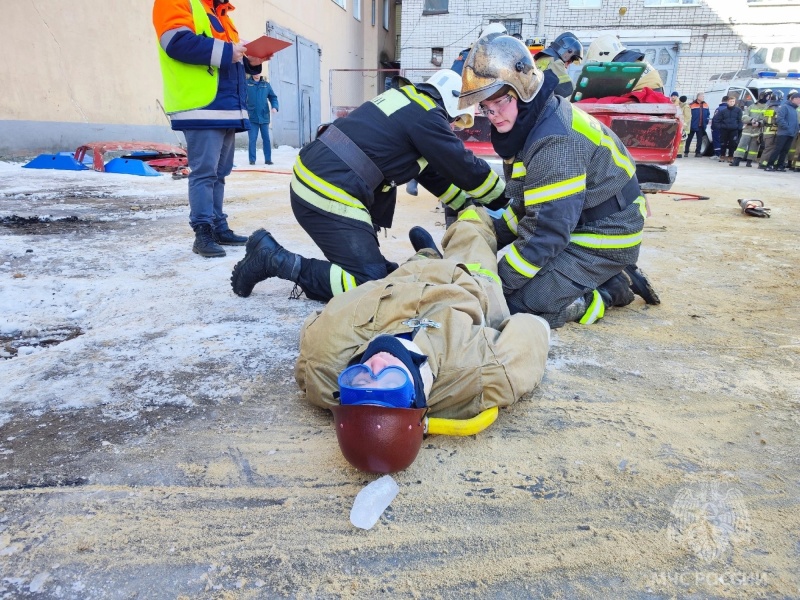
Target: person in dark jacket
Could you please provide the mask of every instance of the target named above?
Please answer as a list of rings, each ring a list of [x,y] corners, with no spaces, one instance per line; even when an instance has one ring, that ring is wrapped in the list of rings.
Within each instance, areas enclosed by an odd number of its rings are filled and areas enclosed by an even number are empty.
[[[256,283],[275,276],[295,282],[308,298],[326,302],[364,282],[379,279],[396,269],[397,265],[386,260],[379,248],[377,230],[391,227],[397,198],[396,187],[414,178],[448,207],[458,210],[471,200],[494,209],[507,205],[504,195],[505,184],[484,160],[476,158],[452,131],[451,124],[464,115],[472,115],[472,108],[458,109],[458,100],[461,78],[453,71],[445,69],[435,73],[425,83],[394,88],[361,105],[346,117],[338,119],[313,141],[302,148],[295,163],[290,189],[291,206],[298,222],[324,253],[326,261],[302,257],[281,247],[267,231],[260,229],[250,236],[245,257],[234,269],[231,280],[234,292],[241,297],[248,297]]]
[[[789,94],[784,102],[778,109],[776,113],[777,133],[775,147],[767,162],[766,171],[777,171],[781,172],[786,170],[786,158],[795,136],[798,134],[798,107],[800,107],[800,93],[794,92]]]
[[[249,129],[245,90],[245,74],[260,73],[264,59],[248,57],[229,14],[234,8],[225,0],[155,0],[152,14],[154,27],[159,41],[159,51],[164,91],[164,107],[171,120],[172,129],[182,131],[186,139],[189,169],[188,194],[190,210],[190,225],[196,234],[192,251],[204,257],[222,257],[226,254],[221,245],[244,245],[247,238],[235,234],[230,228],[223,207],[225,180],[233,165],[235,134]]]
[[[279,109],[278,99],[270,83],[259,74],[253,74],[246,82],[247,104],[250,126],[248,133],[249,141],[249,164],[254,166],[256,159],[257,141],[260,132],[262,139],[262,147],[266,166],[271,164],[271,146],[269,128],[272,113],[277,113]]]
[[[708,124],[710,117],[710,112],[708,104],[704,100],[704,93],[698,93],[695,100],[690,104],[691,114],[691,122],[689,131],[684,150],[684,157],[688,157],[691,143],[696,134],[697,138],[697,143],[695,151],[695,157],[701,157],[702,143],[705,133],[705,129]]]
[[[492,146],[503,160],[510,204],[494,222],[499,248],[509,246],[498,264],[498,273],[511,313],[525,312],[543,317],[554,329],[572,320],[587,325],[598,321],[611,306],[625,306],[634,300],[633,277],[644,285],[649,285],[635,266],[641,245],[646,207],[636,176],[635,163],[618,137],[607,127],[554,92],[559,80],[552,71],[539,72],[526,46],[509,36],[481,37],[463,67],[462,106],[477,102],[492,124]]]
[[[735,97],[728,97],[724,105],[721,105],[716,111],[712,121],[712,129],[719,132],[720,140],[720,149],[719,162],[731,162],[740,136],[743,128],[743,110],[737,106]]]
[[[559,78],[559,84],[555,89],[554,93],[565,98],[570,99],[574,91],[574,85],[568,71],[568,66],[574,62],[580,63],[582,59],[583,47],[575,35],[569,31],[561,34],[544,50],[534,55],[537,68],[543,71],[550,70]]]

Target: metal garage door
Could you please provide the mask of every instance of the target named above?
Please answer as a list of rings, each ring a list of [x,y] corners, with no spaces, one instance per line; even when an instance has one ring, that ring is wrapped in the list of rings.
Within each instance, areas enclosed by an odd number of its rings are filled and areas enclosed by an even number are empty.
[[[269,72],[270,82],[279,100],[280,112],[273,118],[272,133],[274,145],[287,145],[299,147],[312,140],[320,123],[320,54],[318,45],[268,20],[267,25],[267,35],[287,41],[294,45],[279,52],[269,61]]]

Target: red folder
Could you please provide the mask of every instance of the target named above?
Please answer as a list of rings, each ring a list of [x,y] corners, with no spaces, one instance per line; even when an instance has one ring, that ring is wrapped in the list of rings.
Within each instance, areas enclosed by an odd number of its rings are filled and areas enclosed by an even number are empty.
[[[266,36],[262,36],[246,44],[246,56],[251,56],[257,58],[266,59],[270,58],[275,53],[291,45],[291,43],[283,40]]]

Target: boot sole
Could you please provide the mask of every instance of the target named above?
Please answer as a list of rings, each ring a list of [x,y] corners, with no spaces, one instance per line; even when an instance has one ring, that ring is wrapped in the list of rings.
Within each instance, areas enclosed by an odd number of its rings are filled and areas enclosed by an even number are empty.
[[[235,294],[241,297],[250,297],[255,284],[248,289],[238,286],[239,273],[248,260],[248,256],[253,252],[263,238],[269,234],[263,229],[259,229],[250,236],[245,244],[246,248],[246,252],[245,257],[240,260],[234,267],[230,281],[233,290]]]
[[[205,258],[211,258],[224,257],[227,255],[223,250],[221,253],[217,252],[211,253],[204,253],[193,247],[192,250],[194,253],[199,255]]]
[[[654,305],[660,304],[660,298],[654,289],[646,276],[640,269],[636,270],[626,267],[625,271],[630,279],[630,287],[633,292],[644,299],[647,304]]]
[[[239,242],[227,242],[223,241],[215,240],[216,243],[220,245],[229,246],[242,246],[246,245],[247,241],[248,240],[246,240]]]

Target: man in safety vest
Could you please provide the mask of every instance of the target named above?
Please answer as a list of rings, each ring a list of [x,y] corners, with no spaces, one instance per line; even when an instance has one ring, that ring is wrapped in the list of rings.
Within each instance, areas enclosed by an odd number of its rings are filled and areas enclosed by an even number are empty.
[[[244,56],[246,50],[229,15],[234,8],[227,0],[155,0],[153,8],[153,22],[159,41],[159,53],[164,90],[164,107],[170,118],[173,130],[183,131],[186,139],[189,169],[188,190],[190,210],[190,224],[195,232],[193,251],[204,257],[220,257],[226,254],[221,245],[244,245],[247,238],[235,234],[229,227],[223,208],[225,181],[233,166],[235,133],[249,130],[245,88],[245,73],[260,73],[263,60]]]
[[[235,266],[231,279],[233,290],[239,296],[248,297],[257,283],[271,277],[294,281],[309,299],[326,301],[365,282],[384,277],[398,266],[385,259],[380,250],[377,231],[391,226],[396,202],[396,186],[415,179],[449,208],[459,210],[471,198],[474,202],[496,208],[505,206],[504,183],[484,160],[476,158],[453,132],[450,124],[463,117],[472,117],[472,108],[459,109],[457,105],[461,78],[451,70],[436,71],[426,83],[394,88],[361,105],[346,117],[338,119],[298,153],[290,188],[291,207],[298,222],[323,252],[327,260],[306,258],[285,250],[266,230],[257,230],[248,240],[245,258]]]
[[[591,324],[603,317],[607,308],[631,304],[635,292],[654,305],[660,302],[644,276],[635,267],[641,245],[646,207],[636,176],[636,165],[624,145],[611,130],[552,91],[559,82],[553,73],[538,71],[525,45],[509,36],[491,36],[478,40],[463,69],[462,106],[477,103],[492,125],[492,146],[503,160],[510,204],[495,222],[499,246],[510,246],[499,263],[498,270],[511,313],[527,312],[544,317],[554,329],[569,321]]]
[[[384,279],[368,282],[333,298],[326,306],[308,317],[302,328],[295,377],[308,402],[333,411],[340,446],[347,460],[361,470],[381,472],[403,470],[413,461],[422,441],[424,414],[431,416],[427,433],[472,435],[492,422],[498,408],[511,405],[539,385],[544,371],[549,345],[549,327],[543,319],[529,314],[510,315],[497,273],[497,244],[491,217],[483,206],[463,209],[455,223],[445,231],[442,257],[428,232],[416,226],[409,235],[418,254]]]
[[[536,65],[541,71],[550,70],[558,77],[559,83],[555,88],[554,93],[565,98],[570,99],[574,91],[574,85],[568,71],[568,66],[574,62],[581,63],[583,48],[576,36],[570,32],[561,33],[545,50],[534,55]]]
[[[760,138],[764,124],[765,119],[764,115],[771,97],[772,91],[768,89],[760,92],[757,102],[746,108],[742,117],[743,129],[734,156],[734,158],[730,165],[735,167],[739,165],[742,160],[746,160],[746,167],[752,167],[752,161],[757,159],[760,143]]]

